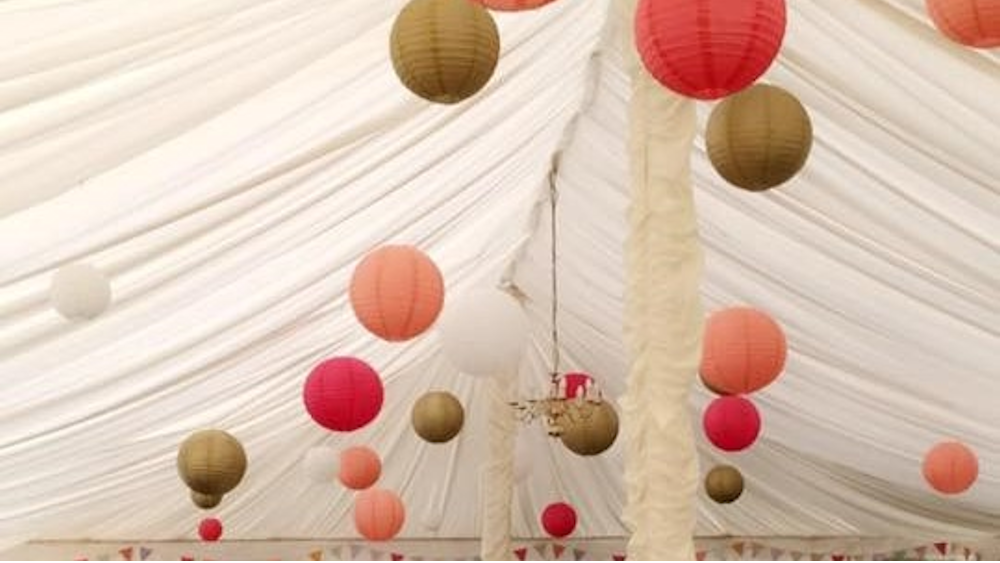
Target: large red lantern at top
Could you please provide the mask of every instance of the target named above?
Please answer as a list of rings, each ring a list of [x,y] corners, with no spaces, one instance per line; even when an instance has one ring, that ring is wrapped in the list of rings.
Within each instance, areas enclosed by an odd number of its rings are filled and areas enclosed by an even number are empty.
[[[680,94],[697,99],[718,99],[748,87],[768,69],[779,51],[785,32],[786,13],[784,0],[639,0],[635,21],[636,46],[646,68],[655,79],[668,88]]]
[[[303,388],[303,401],[309,415],[320,425],[331,430],[344,432],[356,430],[371,422],[380,412],[384,397],[383,383],[375,370],[361,360],[350,357],[336,357],[324,361],[315,367],[307,378]]]
[[[976,48],[990,48],[1000,46],[1000,0],[927,0],[926,4],[927,10],[935,25],[942,34],[957,43]]]

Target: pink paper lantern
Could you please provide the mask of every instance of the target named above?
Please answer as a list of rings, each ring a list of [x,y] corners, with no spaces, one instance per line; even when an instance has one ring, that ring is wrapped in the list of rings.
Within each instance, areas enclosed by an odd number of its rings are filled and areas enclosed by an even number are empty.
[[[577,516],[573,507],[567,503],[561,502],[549,504],[541,514],[541,522],[544,529],[548,534],[556,538],[562,538],[571,534],[575,529],[577,522]]]
[[[548,4],[554,0],[473,0],[489,9],[499,11],[521,11],[535,9]]]
[[[750,85],[770,67],[780,48],[785,33],[786,13],[784,0],[639,0],[635,20],[636,47],[646,68],[657,81],[677,93],[696,99],[718,99],[743,89]]]
[[[218,541],[221,537],[223,532],[223,527],[221,521],[216,518],[205,518],[200,523],[198,529],[199,536],[203,541],[210,542]]]
[[[926,0],[927,11],[938,30],[949,39],[966,46],[977,48],[987,48],[1000,47],[1000,0]]]
[[[431,258],[415,247],[407,245],[385,245],[371,252],[357,265],[351,280],[349,294],[352,307],[359,322],[372,333],[385,340],[395,342],[408,340],[426,331],[436,320],[443,306],[444,292],[443,278],[438,268]]]
[[[956,441],[937,443],[925,456],[922,468],[924,477],[930,486],[941,493],[950,495],[962,493],[971,487],[978,477],[978,460],[976,454],[968,446]]]
[[[585,387],[588,383],[593,384],[593,378],[585,373],[574,372],[563,375],[563,379],[565,383],[565,398],[571,399],[584,392]]]
[[[784,368],[787,354],[787,343],[782,329],[771,317],[760,311],[746,307],[735,307],[719,311],[709,316],[705,326],[700,374],[707,387],[723,395],[746,394],[759,390],[774,381]]]
[[[381,462],[377,453],[365,446],[356,446],[345,449],[341,454],[340,459],[339,480],[345,487],[355,490],[363,490],[372,486],[379,479],[381,471]]]
[[[371,541],[383,541],[391,539],[397,535],[405,522],[405,509],[401,499],[394,493],[385,489],[369,488],[357,494],[355,498],[354,515],[355,525],[358,532],[367,539]]]
[[[761,421],[759,413],[753,403],[745,397],[739,396],[723,396],[715,399],[706,409],[703,416],[703,426],[705,434],[711,443],[720,449],[729,452],[734,452],[744,450],[755,442],[761,429]]]
[[[373,420],[380,412],[384,396],[383,385],[377,373],[367,364],[359,359],[348,357],[336,357],[322,362],[314,368],[306,380],[303,389],[303,399],[307,412],[319,425],[334,431],[351,431],[361,428]]]

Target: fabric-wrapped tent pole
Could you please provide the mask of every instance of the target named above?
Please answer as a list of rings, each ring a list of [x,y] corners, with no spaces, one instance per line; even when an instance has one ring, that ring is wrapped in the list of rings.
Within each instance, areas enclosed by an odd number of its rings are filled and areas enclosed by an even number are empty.
[[[511,512],[514,482],[514,444],[517,428],[508,404],[512,391],[513,378],[500,375],[489,379],[488,385],[489,407],[488,435],[490,447],[488,460],[480,479],[482,489],[481,516],[481,539],[480,554],[483,561],[513,560],[511,537]]]
[[[695,497],[698,485],[698,465],[688,408],[688,396],[699,363],[703,317],[699,291],[702,263],[691,184],[690,159],[695,133],[694,102],[664,90],[642,67],[635,50],[633,21],[637,0],[618,0],[625,44],[623,48],[632,86],[629,114],[629,145],[631,180],[631,197],[626,255],[625,340],[631,358],[625,395],[621,399],[625,449],[625,483],[627,499],[623,518],[631,533],[626,552],[629,560],[690,560],[694,559]]]

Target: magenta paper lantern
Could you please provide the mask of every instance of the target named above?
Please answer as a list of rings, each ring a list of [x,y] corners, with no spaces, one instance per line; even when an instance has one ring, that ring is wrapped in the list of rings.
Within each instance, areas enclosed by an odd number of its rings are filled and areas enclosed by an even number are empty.
[[[729,452],[734,452],[744,450],[755,442],[759,434],[761,426],[761,420],[758,411],[752,402],[744,397],[736,395],[716,398],[706,409],[703,416],[703,426],[705,434],[711,443],[720,449]]]
[[[682,95],[698,99],[718,99],[748,87],[770,67],[782,44],[786,23],[785,0],[639,0],[634,22],[636,46],[644,65],[653,77],[666,87]]]
[[[571,534],[575,529],[577,522],[577,516],[573,507],[565,502],[559,502],[551,504],[544,509],[541,516],[541,522],[544,529],[548,534],[556,538],[562,538]]]
[[[565,384],[565,398],[570,399],[574,398],[579,394],[583,394],[587,384],[593,384],[593,378],[585,373],[576,372],[564,374],[563,378]]]
[[[206,518],[201,521],[198,528],[199,537],[204,541],[209,542],[213,542],[217,541],[221,538],[223,531],[223,527],[221,521],[216,518]]]
[[[373,420],[380,412],[384,396],[383,385],[377,373],[366,363],[358,359],[349,357],[336,357],[322,362],[314,368],[305,381],[303,392],[303,399],[307,411],[317,424],[334,431],[351,431],[361,428]]]

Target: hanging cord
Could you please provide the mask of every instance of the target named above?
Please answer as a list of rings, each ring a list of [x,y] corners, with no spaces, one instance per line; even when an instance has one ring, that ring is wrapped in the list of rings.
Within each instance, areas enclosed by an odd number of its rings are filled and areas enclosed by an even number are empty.
[[[552,347],[552,363],[551,380],[554,388],[558,386],[560,357],[560,352],[558,322],[558,309],[559,303],[557,265],[557,207],[558,193],[556,185],[556,178],[558,174],[560,154],[554,155],[548,178],[549,185],[551,242],[550,248],[551,284],[551,295],[552,299],[551,312]]]

